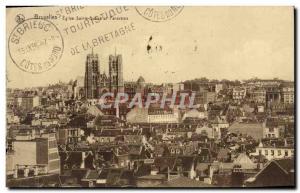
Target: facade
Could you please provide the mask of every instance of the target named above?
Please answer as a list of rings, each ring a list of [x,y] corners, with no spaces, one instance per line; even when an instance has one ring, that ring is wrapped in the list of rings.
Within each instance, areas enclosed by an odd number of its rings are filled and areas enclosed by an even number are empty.
[[[42,134],[41,138],[37,138],[26,140],[18,140],[14,141],[12,145],[14,152],[12,159],[14,164],[13,169],[14,167],[14,177],[17,178],[18,176],[18,171],[21,170],[25,171],[25,178],[28,173],[26,175],[26,171],[35,170],[35,168],[42,168],[38,169],[43,173],[50,174],[60,174],[60,159],[58,153],[57,143],[55,133]],[[38,170],[34,172],[39,172]]]
[[[109,90],[110,81],[108,76],[107,76],[105,72],[101,74],[100,73],[99,86],[100,94],[102,94],[108,92]]]
[[[280,134],[280,129],[277,127],[264,127],[263,136],[265,138],[279,138]]]
[[[283,86],[282,84],[281,92],[282,98],[281,96],[283,103],[288,104],[294,104],[294,95],[295,97],[294,89],[294,85],[292,84],[284,84]]]
[[[148,115],[148,123],[179,123],[179,114],[175,112],[170,112],[168,113],[160,113]]]
[[[98,98],[99,96],[99,80],[100,76],[99,71],[99,62],[98,55],[93,53],[87,55],[85,67],[85,78],[84,82],[85,92],[85,96],[87,99],[91,99]]]
[[[81,141],[81,129],[79,128],[60,128],[62,129],[58,129],[57,134],[58,143],[61,144],[65,145],[68,144],[77,143]]]
[[[233,100],[236,101],[240,101],[245,98],[246,94],[246,89],[244,88],[240,88],[236,87],[238,88],[233,88],[232,95]]]
[[[258,147],[257,147],[255,152],[249,154],[255,156],[262,155],[266,157],[266,159],[271,160],[281,158],[290,158],[294,156],[294,148],[289,146],[271,146],[263,145],[263,143],[260,143]]]
[[[144,108],[134,107],[127,115],[126,120],[130,123],[179,123],[180,121],[180,116],[178,110],[176,110],[176,108],[167,110],[158,108],[152,108],[146,109],[148,108]]]
[[[25,110],[31,110],[35,107],[39,106],[40,102],[40,100],[39,96],[23,96],[19,98],[18,99],[18,105]]]
[[[264,124],[264,132],[263,134],[264,138],[277,138],[284,137],[285,130],[286,124],[284,120],[273,118],[267,118]]]
[[[110,55],[109,58],[109,72],[110,84],[109,86],[110,92],[115,92],[113,93],[120,92],[124,92],[123,72],[122,56],[120,55]]]
[[[203,111],[198,111],[197,109],[193,109],[188,111],[183,115],[182,120],[185,120],[187,118],[202,119],[206,119],[207,117],[207,112],[202,110]]]
[[[266,87],[266,100],[268,104],[273,103],[280,103],[281,99],[281,92],[279,86],[268,86],[270,87]]]
[[[266,101],[266,90],[262,88],[257,88],[250,91],[250,99],[258,103],[263,103],[263,105]]]
[[[195,99],[195,103],[198,104],[207,104],[211,102],[214,102],[216,97],[216,93],[214,92],[210,92],[206,90],[202,90],[204,91],[200,91],[196,93]]]
[[[150,107],[148,110],[148,123],[179,123],[179,113],[176,107],[175,107],[172,109],[163,109],[154,107]]]

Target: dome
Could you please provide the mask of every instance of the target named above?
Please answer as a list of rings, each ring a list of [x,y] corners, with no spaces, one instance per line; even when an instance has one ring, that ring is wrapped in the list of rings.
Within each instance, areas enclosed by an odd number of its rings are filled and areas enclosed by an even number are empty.
[[[138,84],[143,83],[145,83],[145,79],[141,76],[140,76],[137,81]]]

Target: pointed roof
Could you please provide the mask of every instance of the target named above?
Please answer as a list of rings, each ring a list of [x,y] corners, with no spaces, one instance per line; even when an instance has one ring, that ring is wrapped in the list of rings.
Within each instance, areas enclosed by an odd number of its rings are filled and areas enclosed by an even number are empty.
[[[241,168],[244,169],[253,169],[257,168],[256,164],[252,162],[252,161],[245,153],[241,153],[234,161],[233,163],[237,165],[241,165]]]

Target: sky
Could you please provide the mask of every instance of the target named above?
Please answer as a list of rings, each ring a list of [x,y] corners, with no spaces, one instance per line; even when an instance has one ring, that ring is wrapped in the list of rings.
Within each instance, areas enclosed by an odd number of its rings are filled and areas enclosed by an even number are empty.
[[[65,21],[61,19],[51,19],[61,33],[64,43],[64,51],[61,58],[55,66],[48,71],[37,74],[28,73],[20,70],[10,57],[7,46],[6,66],[7,74],[7,87],[19,88],[41,86],[57,83],[59,81],[68,81],[84,75],[85,62],[87,54],[92,52],[91,48],[73,56],[70,50],[76,46],[80,47],[83,42],[89,42],[94,38],[118,29],[133,24],[134,30],[93,48],[93,52],[98,54],[100,63],[100,73],[108,72],[108,56],[115,53],[122,54],[124,81],[136,81],[140,75],[149,83],[178,82],[195,78],[206,77],[210,79],[237,79],[241,80],[256,77],[265,79],[278,78],[288,80],[294,80],[294,13],[293,7],[185,7],[176,17],[164,22],[152,22],[139,15],[134,7],[128,7],[118,16],[128,18],[128,20],[107,20],[84,29],[75,33],[66,33],[64,29],[82,22],[77,20],[71,21]],[[43,15],[55,14],[60,10],[66,10],[61,7],[43,7],[39,8],[21,8],[7,9],[6,32],[8,41],[9,35],[17,24],[15,20],[16,15],[22,13],[26,19],[34,17],[34,14]],[[105,13],[115,7],[85,7],[71,13],[61,11],[66,16],[96,16],[100,13]],[[33,34],[25,36],[22,40],[29,42],[40,37]],[[37,50],[32,57],[48,55],[45,51]],[[147,44],[152,47],[151,51],[147,52]],[[149,43],[149,37],[153,38]]]

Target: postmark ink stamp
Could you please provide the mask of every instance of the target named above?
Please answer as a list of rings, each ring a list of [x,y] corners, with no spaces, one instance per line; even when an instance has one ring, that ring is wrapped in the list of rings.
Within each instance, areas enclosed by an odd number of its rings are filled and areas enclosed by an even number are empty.
[[[17,67],[23,71],[35,74],[44,72],[49,70],[57,64],[61,58],[64,50],[64,41],[61,33],[54,23],[50,21],[42,19],[36,19],[32,18],[23,20],[23,18],[18,16],[18,25],[14,28],[10,34],[8,42],[8,49],[10,57]]]
[[[164,22],[170,20],[174,18],[182,11],[184,7],[182,6],[167,6],[159,7],[155,6],[149,7],[150,6],[145,7],[141,7],[137,6],[138,7],[135,7],[139,15],[140,15],[147,20],[154,22]]]

